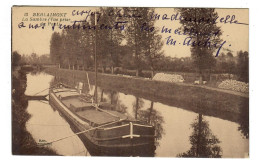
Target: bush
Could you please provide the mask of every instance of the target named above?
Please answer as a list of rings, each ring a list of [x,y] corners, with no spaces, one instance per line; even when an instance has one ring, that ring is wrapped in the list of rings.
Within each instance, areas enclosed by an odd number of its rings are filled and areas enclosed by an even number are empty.
[[[221,82],[218,86],[218,88],[230,90],[241,92],[246,93],[250,92],[249,91],[249,87],[248,83],[243,82],[234,80],[225,80]]]

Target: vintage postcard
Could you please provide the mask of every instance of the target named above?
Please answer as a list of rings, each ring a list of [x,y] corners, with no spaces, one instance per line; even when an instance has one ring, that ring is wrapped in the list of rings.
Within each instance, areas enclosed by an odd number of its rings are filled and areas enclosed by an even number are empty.
[[[221,158],[249,158],[249,9],[201,8],[162,8],[140,7],[72,7],[37,6],[12,6],[12,155],[53,155],[76,156],[121,156],[166,157]]]

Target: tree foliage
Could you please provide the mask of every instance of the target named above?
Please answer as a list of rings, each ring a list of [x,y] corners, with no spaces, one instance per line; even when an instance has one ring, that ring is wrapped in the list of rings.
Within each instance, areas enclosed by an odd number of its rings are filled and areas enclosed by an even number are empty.
[[[12,58],[11,62],[13,67],[15,67],[19,65],[20,64],[21,56],[17,51],[14,51],[12,54]]]
[[[86,27],[85,29],[71,28],[64,29],[61,34],[54,32],[50,42],[50,54],[53,62],[61,64],[62,67],[73,69],[81,67],[88,67],[93,66],[94,58],[96,52],[99,67],[102,67],[104,73],[106,68],[110,66],[112,74],[114,71],[114,67],[120,66],[123,67],[131,67],[137,69],[137,72],[141,72],[144,67],[148,67],[154,71],[157,66],[156,64],[158,59],[164,55],[161,49],[163,45],[161,37],[158,33],[158,28],[153,27],[155,22],[149,19],[149,13],[155,10],[152,8],[124,8],[102,7],[96,12],[100,16],[95,26],[95,16],[93,15],[88,19],[75,24],[75,26]]]
[[[21,62],[24,66],[24,64],[29,65],[48,65],[52,64],[52,62],[50,56],[48,54],[38,55],[36,53],[32,53],[29,55],[23,55],[21,58]]]
[[[240,80],[248,83],[249,81],[249,53],[246,51],[242,52],[244,51],[240,51],[237,53],[238,59],[238,65],[237,63],[238,69],[237,68],[238,72],[238,75]]]
[[[155,66],[156,62],[156,59],[163,56],[163,52],[161,51],[163,44],[161,40],[162,36],[158,34],[159,30],[155,27],[155,21],[150,19],[148,15],[154,11],[154,8],[130,8],[130,11],[135,13],[134,14],[137,16],[141,16],[139,17],[133,17],[129,19],[129,23],[130,23],[126,33],[127,44],[131,47],[134,60],[135,67],[137,71],[137,77],[145,63],[149,65],[151,70],[154,71]],[[129,12],[129,9],[124,11],[127,12],[125,13]]]
[[[219,44],[221,41],[220,37],[221,33],[220,27],[217,26],[215,22],[213,22],[214,18],[216,18],[218,15],[215,9],[207,8],[180,8],[178,10],[183,18],[180,22],[182,26],[181,28],[183,31],[190,32],[188,35],[192,44],[193,43],[196,45],[191,45],[191,55],[193,59],[194,63],[200,74],[202,74],[206,69],[210,69],[215,66],[216,61],[213,55],[217,48],[213,46],[215,45],[213,44]],[[199,41],[202,45],[199,45]]]
[[[248,81],[248,56],[248,52],[242,52],[236,53],[240,56],[233,56],[232,52],[222,53],[215,59],[213,55],[217,48],[213,46],[221,43],[220,35],[222,34],[220,29],[212,20],[218,16],[214,9],[188,8],[177,9],[183,18],[180,21],[181,25],[180,29],[188,34],[187,38],[191,44],[191,57],[178,58],[176,57],[165,56],[162,49],[163,45],[162,38],[157,27],[155,25],[156,20],[150,19],[150,14],[154,12],[155,8],[139,8],[133,7],[129,8],[111,7],[103,7],[98,10],[100,17],[96,26],[94,15],[91,15],[87,20],[77,23],[76,26],[85,26],[87,29],[65,29],[60,33],[54,32],[50,42],[50,53],[53,63],[60,64],[62,68],[79,69],[93,69],[94,65],[95,50],[97,55],[98,67],[103,69],[103,72],[110,72],[114,73],[114,67],[122,67],[123,71],[126,69],[136,70],[136,76],[143,76],[143,70],[149,70],[153,72],[151,76],[157,71],[197,72],[199,72],[201,78],[207,76],[210,72],[219,73],[226,73],[237,74],[240,80]],[[193,43],[204,42],[203,45],[192,45]],[[109,66],[110,70],[106,70]]]
[[[51,60],[55,63],[60,63],[61,61],[62,43],[62,39],[60,33],[54,32],[52,35],[50,43],[50,54]]]

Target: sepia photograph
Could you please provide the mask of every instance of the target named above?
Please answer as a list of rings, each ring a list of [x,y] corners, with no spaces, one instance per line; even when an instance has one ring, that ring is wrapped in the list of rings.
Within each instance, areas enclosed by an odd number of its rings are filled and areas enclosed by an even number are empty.
[[[165,157],[176,158],[249,158],[249,9],[245,8],[209,8],[145,7],[85,6],[12,6],[11,49],[11,147],[12,155],[67,156]]]

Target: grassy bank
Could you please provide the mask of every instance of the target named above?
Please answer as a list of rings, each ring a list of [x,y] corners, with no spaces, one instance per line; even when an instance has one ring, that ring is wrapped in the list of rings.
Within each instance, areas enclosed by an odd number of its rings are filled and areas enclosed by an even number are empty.
[[[103,74],[99,73],[98,76],[98,86],[107,89],[119,91],[128,94],[132,94],[138,97],[144,98],[152,101],[159,102],[169,105],[189,110],[209,116],[213,116],[227,120],[235,122],[240,123],[244,116],[248,116],[249,108],[249,98],[216,90],[212,90],[206,88],[189,85],[157,81],[153,81],[148,79],[131,77],[126,77],[118,75]],[[62,78],[77,81],[87,82],[86,72],[84,71],[61,69],[51,68],[47,68],[46,72],[53,75],[56,75]],[[92,72],[88,72],[91,84],[94,84],[94,78],[95,74]]]
[[[30,115],[26,110],[28,105],[28,101],[25,97],[24,93],[26,89],[27,83],[26,74],[24,70],[22,70],[18,67],[12,71],[12,153],[15,155],[57,155],[56,152],[51,149],[50,148],[37,146],[37,144],[30,133],[27,131],[26,126],[26,122],[30,119]]]

